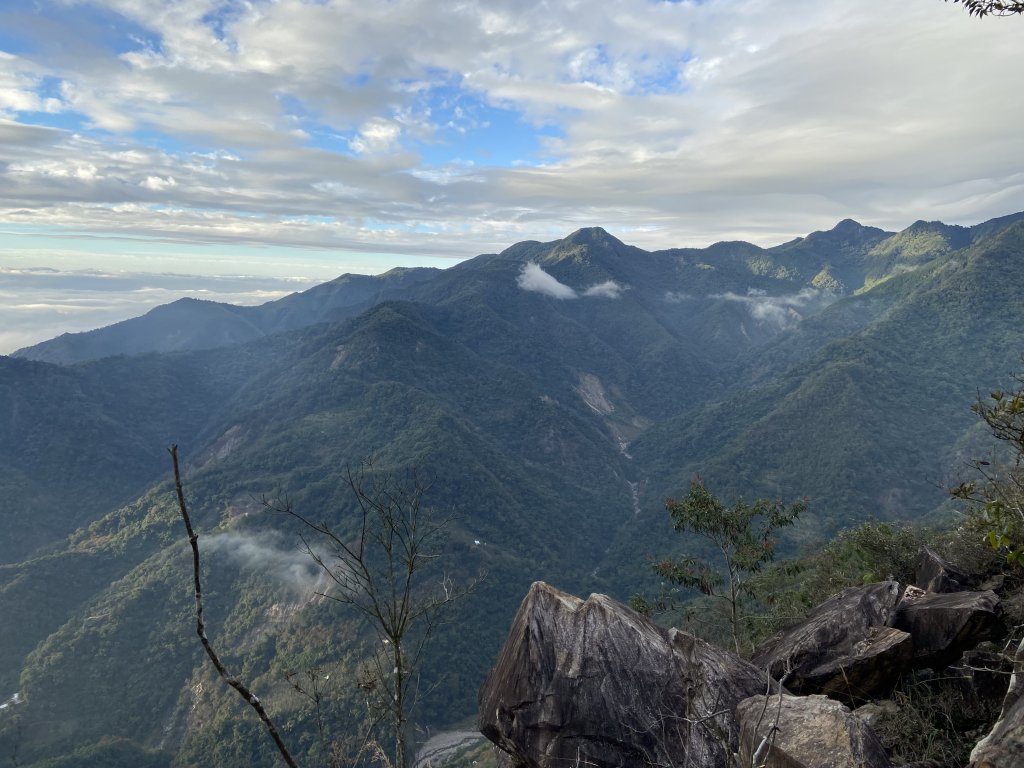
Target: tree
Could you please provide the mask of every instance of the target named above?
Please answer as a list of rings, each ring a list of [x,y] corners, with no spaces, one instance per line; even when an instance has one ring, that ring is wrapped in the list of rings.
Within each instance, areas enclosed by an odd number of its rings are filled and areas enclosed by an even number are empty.
[[[976,459],[971,463],[981,479],[962,483],[949,491],[952,496],[971,503],[966,528],[979,530],[990,547],[1000,553],[1011,566],[1024,567],[1024,374],[1016,374],[1016,391],[993,390],[987,399],[979,395],[972,409],[987,425],[992,435],[1006,450],[1001,457],[995,456],[990,460]],[[1012,658],[1012,674],[999,718],[991,730],[975,747],[971,754],[971,764],[995,764],[1008,755],[1005,747],[1014,741],[1006,738],[1006,724],[1018,703],[1024,696],[1024,637],[1018,643]]]
[[[435,568],[448,521],[423,503],[428,487],[415,472],[405,485],[390,474],[375,472],[371,460],[364,461],[358,471],[348,471],[346,477],[359,511],[357,536],[345,538],[325,522],[314,522],[295,511],[287,501],[279,506],[264,500],[266,507],[291,515],[320,537],[325,549],[302,537],[306,550],[336,588],[320,595],[353,607],[369,620],[378,640],[368,666],[356,682],[375,701],[378,712],[373,721],[390,720],[394,742],[393,759],[389,760],[377,741],[367,739],[359,753],[370,752],[373,757],[396,768],[408,768],[407,733],[409,714],[415,702],[418,663],[425,645],[448,605],[469,592],[473,584],[457,589],[449,576]],[[177,445],[171,445],[170,451],[178,502],[192,551],[197,636],[221,678],[253,708],[288,767],[298,766],[260,700],[241,679],[228,672],[205,632],[198,540],[186,504],[178,465]],[[295,675],[287,677],[292,687],[314,703],[321,742],[325,740],[318,670],[308,670],[308,684]],[[435,573],[438,578],[433,584],[426,581]]]
[[[691,481],[689,493],[681,499],[667,498],[665,505],[670,514],[676,531],[694,533],[710,541],[718,551],[722,571],[695,557],[667,558],[654,565],[656,572],[667,581],[689,588],[694,588],[706,595],[720,600],[725,604],[735,650],[740,653],[741,610],[743,601],[752,595],[750,577],[774,559],[775,542],[774,535],[779,528],[790,526],[806,508],[805,501],[797,501],[788,506],[777,500],[759,499],[748,505],[741,497],[730,507],[726,506],[705,487],[698,476]]]
[[[997,16],[1007,16],[1024,13],[1024,2],[1017,0],[1006,1],[1002,0],[951,0],[955,3],[962,3],[970,15],[981,17],[988,15]]]
[[[344,536],[325,522],[316,522],[295,511],[289,503],[268,506],[291,515],[317,535],[317,542],[302,538],[307,551],[334,586],[321,595],[352,607],[364,616],[374,631],[377,642],[369,664],[360,675],[358,684],[376,704],[378,717],[390,721],[394,744],[393,767],[408,768],[407,733],[410,712],[415,703],[418,681],[418,663],[425,645],[439,622],[446,607],[469,591],[472,585],[456,588],[450,576],[436,568],[448,520],[424,503],[428,487],[415,472],[408,482],[401,482],[388,472],[377,472],[369,459],[356,471],[347,472],[347,481],[358,506],[358,524],[355,536]]]
[[[1024,566],[1024,374],[1014,378],[1019,386],[1015,392],[992,391],[986,400],[980,396],[971,408],[988,426],[993,436],[1008,449],[1008,454],[988,460],[979,459],[971,462],[980,480],[964,482],[950,491],[953,496],[975,504],[974,514],[983,529],[986,540],[992,548],[1005,554],[1006,560],[1013,565]]]

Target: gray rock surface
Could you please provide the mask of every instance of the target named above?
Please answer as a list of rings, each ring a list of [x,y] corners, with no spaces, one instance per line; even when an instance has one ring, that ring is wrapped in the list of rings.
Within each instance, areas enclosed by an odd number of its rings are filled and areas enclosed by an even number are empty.
[[[909,636],[902,631],[893,631],[887,627],[894,614],[900,594],[900,585],[893,580],[864,586],[849,588],[818,606],[805,621],[775,635],[756,650],[751,660],[758,668],[765,669],[795,693],[824,693],[858,703],[891,687],[911,657],[912,649]]]
[[[941,593],[951,593],[971,589],[973,585],[973,580],[971,576],[961,569],[947,561],[928,547],[924,547],[917,564],[915,575],[915,585],[926,592]]]
[[[665,631],[622,604],[603,595],[592,595],[586,602],[537,581],[523,601],[504,646],[480,692],[479,729],[490,740],[511,755],[513,764],[538,768],[564,768],[575,764],[593,766],[687,765],[693,768],[726,767],[739,743],[733,712],[740,701],[767,689],[768,680],[759,670],[732,654],[676,630]]]
[[[956,661],[964,651],[974,647],[983,641],[1000,637],[1004,632],[1001,603],[994,592],[960,592],[944,594],[923,593],[913,588],[907,588],[890,625],[909,633],[914,637],[914,665],[941,669]]]
[[[1024,639],[1017,646],[1013,665],[1014,669],[999,719],[988,734],[977,744],[971,754],[971,768],[1019,768],[1024,765]]]
[[[891,763],[877,737],[868,725],[841,703],[823,696],[780,696],[757,695],[739,703],[736,715],[741,730],[739,758],[741,766],[762,765],[766,768],[890,768]]]

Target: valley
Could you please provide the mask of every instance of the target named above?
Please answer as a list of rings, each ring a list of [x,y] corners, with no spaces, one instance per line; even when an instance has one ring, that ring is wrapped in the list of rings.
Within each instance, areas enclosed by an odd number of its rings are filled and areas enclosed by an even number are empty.
[[[180,445],[186,487],[203,551],[210,634],[233,668],[243,671],[310,765],[322,757],[307,698],[288,684],[288,675],[316,668],[326,677],[322,715],[340,732],[361,733],[369,717],[358,674],[374,641],[358,616],[316,594],[324,588],[302,547],[302,528],[261,501],[281,499],[348,538],[357,535],[357,507],[346,484],[346,471],[368,457],[400,479],[414,470],[429,479],[428,503],[447,517],[445,571],[458,582],[480,581],[426,646],[416,724],[450,730],[475,714],[477,692],[531,583],[542,579],[576,595],[602,592],[621,599],[658,586],[649,561],[688,545],[672,533],[663,503],[698,474],[722,497],[808,498],[809,511],[781,544],[787,554],[816,551],[839,529],[861,521],[947,520],[953,509],[946,492],[985,441],[970,407],[978,392],[1007,382],[1024,349],[1024,282],[1015,278],[1024,250],[1024,213],[965,227],[925,221],[892,233],[849,221],[769,249],[739,242],[649,252],[626,244],[595,226],[551,242],[526,241],[445,269],[395,270],[374,278],[350,275],[252,309],[185,299],[108,328],[59,337],[0,359],[0,486],[6,535],[0,541],[0,697],[0,755],[16,750],[22,765],[37,766],[82,748],[138,751],[156,766],[276,764],[257,723],[213,674],[194,639],[188,549],[173,497],[167,446]]]

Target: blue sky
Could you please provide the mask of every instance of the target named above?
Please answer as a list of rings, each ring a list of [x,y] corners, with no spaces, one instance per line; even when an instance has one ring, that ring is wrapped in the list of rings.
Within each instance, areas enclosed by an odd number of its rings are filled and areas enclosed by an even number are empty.
[[[920,218],[970,223],[1024,209],[1024,93],[1016,74],[1024,69],[1024,18],[978,20],[940,0],[708,0],[704,2],[495,0],[454,4],[435,0],[5,0],[0,6],[0,354],[25,343],[135,314],[164,297],[159,291],[131,296],[138,275],[193,275],[192,293],[252,303],[350,271],[378,272],[398,264],[446,265],[526,239],[554,239],[582,226],[600,225],[632,244],[651,249],[738,239],[774,244],[848,218],[896,230]],[[76,274],[90,296],[92,311],[61,293]],[[95,280],[96,273],[127,276],[114,284]]]

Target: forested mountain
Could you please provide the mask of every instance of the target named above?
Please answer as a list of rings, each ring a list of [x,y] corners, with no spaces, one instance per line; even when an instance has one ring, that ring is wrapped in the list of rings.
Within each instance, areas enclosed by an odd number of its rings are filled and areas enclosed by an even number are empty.
[[[324,322],[334,322],[348,318],[389,297],[398,295],[419,283],[430,279],[438,270],[427,268],[397,268],[378,276],[346,274],[334,280],[256,307],[238,306],[217,302],[186,298],[156,308],[142,316],[91,331],[62,335],[53,339],[15,351],[13,357],[63,364],[69,364],[120,355],[219,348],[241,343],[272,334]]]
[[[347,532],[355,512],[344,471],[368,455],[398,474],[415,467],[432,479],[429,502],[453,515],[446,555],[456,578],[488,574],[431,647],[418,721],[444,727],[473,712],[476,690],[529,583],[542,578],[578,594],[598,590],[625,597],[649,578],[643,555],[682,545],[670,537],[661,502],[698,472],[721,495],[810,497],[810,512],[789,546],[812,546],[837,528],[860,519],[922,519],[944,503],[943,484],[971,451],[974,420],[968,409],[978,389],[1003,383],[1024,349],[1024,283],[1014,276],[1024,254],[1024,215],[966,228],[922,221],[895,235],[849,221],[771,249],[738,242],[646,253],[594,227],[551,243],[527,242],[442,270],[397,270],[375,279],[350,276],[254,309],[182,301],[100,331],[61,337],[0,360],[0,474],[6,535],[0,545],[0,701],[17,692],[23,701],[0,710],[4,746],[27,765],[117,736],[108,749],[155,749],[156,765],[274,765],[256,724],[210,671],[194,639],[188,550],[169,482],[168,443],[177,443],[186,462],[186,488],[199,526],[207,573],[210,634],[281,719],[300,753],[316,751],[306,700],[290,688],[285,674],[311,668],[332,670],[327,713],[342,732],[362,722],[366,707],[354,677],[368,638],[358,619],[314,597],[317,573],[301,550],[295,521],[262,506],[260,498],[287,497],[295,509]]]

